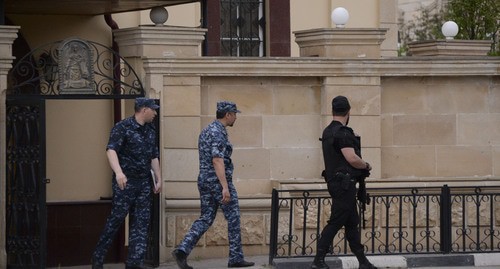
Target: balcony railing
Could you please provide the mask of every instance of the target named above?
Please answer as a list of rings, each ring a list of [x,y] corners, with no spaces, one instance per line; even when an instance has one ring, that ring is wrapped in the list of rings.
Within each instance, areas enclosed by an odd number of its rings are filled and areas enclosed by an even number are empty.
[[[493,252],[500,252],[500,186],[476,187],[451,187],[445,185],[441,187],[404,188],[380,188],[368,189],[371,202],[360,215],[360,234],[367,253],[377,255],[406,254]],[[315,254],[319,236],[329,217],[332,201],[327,190],[273,190],[272,199],[270,253],[269,259],[270,265],[277,258],[309,257]],[[350,251],[342,229],[335,237],[328,255],[348,255]],[[361,213],[361,205],[357,208]]]

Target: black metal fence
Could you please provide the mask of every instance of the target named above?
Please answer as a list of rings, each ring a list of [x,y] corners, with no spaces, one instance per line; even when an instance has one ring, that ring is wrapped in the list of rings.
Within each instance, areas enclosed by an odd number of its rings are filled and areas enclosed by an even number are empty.
[[[441,187],[402,188],[376,188],[368,190],[371,202],[360,216],[360,234],[367,253],[380,255],[401,254],[496,252],[500,252],[500,186],[476,187],[451,187],[445,185]],[[306,257],[314,255],[320,233],[329,217],[332,201],[326,190],[274,190],[272,196],[271,229],[269,264],[276,258]],[[330,249],[330,254],[339,255],[348,255],[350,251],[342,229],[334,239]]]

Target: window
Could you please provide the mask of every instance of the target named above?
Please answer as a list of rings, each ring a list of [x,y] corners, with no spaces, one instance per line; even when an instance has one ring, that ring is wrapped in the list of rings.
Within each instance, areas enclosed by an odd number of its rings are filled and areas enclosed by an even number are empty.
[[[291,32],[290,25],[290,0],[201,0],[202,22],[202,27],[207,29],[207,35],[203,43],[203,56],[220,56],[289,57],[290,53]]]
[[[264,7],[264,0],[221,0],[220,10],[221,12],[221,26],[220,30],[221,52],[221,56],[248,56],[263,57],[265,52],[264,45],[265,28]]]

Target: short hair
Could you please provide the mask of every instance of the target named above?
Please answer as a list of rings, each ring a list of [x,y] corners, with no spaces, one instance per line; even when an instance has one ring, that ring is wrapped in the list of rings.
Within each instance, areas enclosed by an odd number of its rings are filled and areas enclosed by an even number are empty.
[[[216,111],[216,119],[220,119],[224,118],[227,113],[228,113],[230,112],[222,111]]]
[[[335,112],[332,108],[332,115],[335,116],[342,116],[342,117],[347,115],[348,114],[350,110],[341,112]]]

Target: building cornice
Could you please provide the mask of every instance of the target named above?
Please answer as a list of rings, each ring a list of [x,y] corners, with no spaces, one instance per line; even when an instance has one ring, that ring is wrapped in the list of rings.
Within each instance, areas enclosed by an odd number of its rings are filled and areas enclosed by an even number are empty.
[[[409,57],[378,59],[337,59],[310,57],[290,58],[279,57],[275,58],[235,58],[213,57],[191,58],[149,58],[144,60],[144,68],[147,74],[166,74],[174,76],[283,76],[302,76],[306,77],[317,76],[373,76],[382,77],[405,76],[495,76],[500,75],[500,57],[492,57],[482,56],[478,57],[451,58],[447,57]]]

